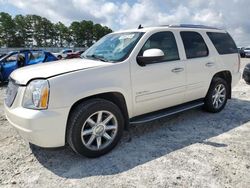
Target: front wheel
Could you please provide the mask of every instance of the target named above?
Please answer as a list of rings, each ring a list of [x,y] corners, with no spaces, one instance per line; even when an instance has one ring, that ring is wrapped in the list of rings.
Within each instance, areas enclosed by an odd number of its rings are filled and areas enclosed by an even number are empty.
[[[205,100],[204,108],[209,112],[215,113],[219,112],[224,109],[225,106],[227,102],[229,88],[227,83],[224,79],[220,78],[215,78],[213,79],[206,97]]]
[[[93,99],[82,103],[75,107],[71,113],[68,123],[67,138],[68,143],[75,152],[85,156],[93,158],[98,157],[107,153],[113,149],[121,138],[124,127],[124,121],[123,116],[120,109],[113,103],[109,101],[101,99]]]

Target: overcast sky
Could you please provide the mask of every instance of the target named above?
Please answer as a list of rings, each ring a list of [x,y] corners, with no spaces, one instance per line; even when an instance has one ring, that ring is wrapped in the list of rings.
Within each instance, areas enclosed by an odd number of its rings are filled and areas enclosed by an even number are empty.
[[[73,21],[78,20],[91,20],[108,26],[114,30],[118,30],[138,27],[139,24],[146,25],[173,24],[184,23],[209,25],[227,29],[233,37],[238,45],[239,46],[250,46],[250,0],[123,0],[125,1],[119,0],[0,0],[0,11],[8,12],[13,15],[20,14],[36,14],[47,18],[54,22],[60,21],[68,25]]]

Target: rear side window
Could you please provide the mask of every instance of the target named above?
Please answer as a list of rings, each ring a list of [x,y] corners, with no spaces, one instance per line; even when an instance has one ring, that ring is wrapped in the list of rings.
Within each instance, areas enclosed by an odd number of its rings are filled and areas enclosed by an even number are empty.
[[[162,62],[166,61],[170,61],[179,60],[179,56],[178,49],[174,35],[172,32],[167,31],[165,32],[161,32],[153,34],[147,41],[142,48],[139,54],[139,56],[142,56],[144,51],[145,51],[149,49],[155,49],[153,48],[161,49],[164,53],[165,55],[163,60],[162,61]]]
[[[217,50],[219,54],[223,55],[224,54],[229,54],[238,53],[238,51],[236,45],[231,36],[227,33],[221,33],[211,32],[207,32],[207,34],[210,39],[214,45]]]
[[[204,57],[208,56],[209,52],[206,44],[203,38],[200,34],[196,32],[185,31],[180,33],[181,35],[185,50],[187,59],[195,58]]]

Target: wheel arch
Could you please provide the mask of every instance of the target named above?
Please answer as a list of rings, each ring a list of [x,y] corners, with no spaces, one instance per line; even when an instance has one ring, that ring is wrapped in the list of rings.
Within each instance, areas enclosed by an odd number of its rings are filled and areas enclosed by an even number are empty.
[[[89,96],[81,99],[77,101],[72,105],[68,114],[67,123],[68,121],[73,109],[77,106],[83,102],[84,102],[91,99],[102,99],[110,101],[117,105],[120,109],[121,110],[124,117],[125,129],[126,130],[128,129],[129,121],[129,117],[127,105],[125,98],[123,94],[119,92],[105,92],[107,93],[102,93],[94,95]],[[67,128],[66,126],[66,130],[67,132]],[[67,125],[68,127],[68,122]],[[66,133],[65,135],[67,135]]]
[[[230,71],[229,70],[225,70],[223,71],[217,72],[213,77],[210,83],[210,86],[214,78],[218,77],[223,79],[228,83],[229,89],[228,95],[228,99],[231,99],[232,93],[232,75]]]

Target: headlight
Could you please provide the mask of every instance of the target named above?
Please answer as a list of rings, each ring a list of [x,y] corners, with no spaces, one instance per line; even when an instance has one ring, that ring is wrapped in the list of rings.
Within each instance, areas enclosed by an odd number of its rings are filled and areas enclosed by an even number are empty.
[[[47,80],[37,79],[39,80],[34,80],[29,83],[25,91],[25,93],[23,99],[22,104],[24,108],[35,109],[47,109],[48,105],[49,95],[49,84]]]

